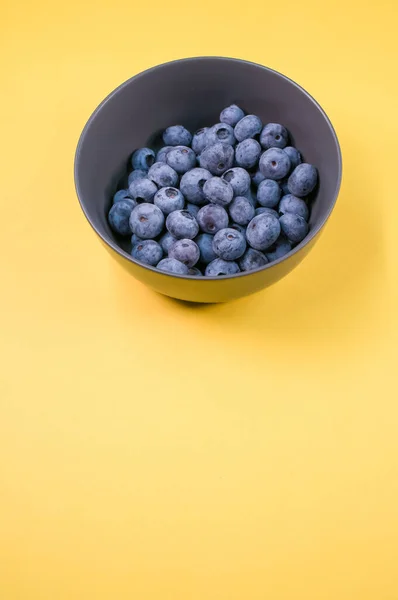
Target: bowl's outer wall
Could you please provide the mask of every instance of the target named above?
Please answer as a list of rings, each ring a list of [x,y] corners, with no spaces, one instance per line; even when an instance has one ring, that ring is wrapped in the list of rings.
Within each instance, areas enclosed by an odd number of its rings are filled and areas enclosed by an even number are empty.
[[[254,64],[232,59],[214,58],[198,58],[173,62],[151,69],[128,81],[111,94],[93,114],[81,136],[76,157],[75,173],[78,195],[83,209],[91,224],[116,257],[135,277],[159,292],[185,300],[199,302],[221,302],[255,292],[277,281],[297,265],[312,247],[318,233],[332,210],[339,188],[341,176],[341,162],[339,146],[330,123],[323,112],[307,93],[288,79],[276,72]],[[134,262],[129,255],[129,240],[121,240],[110,229],[106,216],[113,195],[119,185],[125,182],[128,166],[128,159],[135,148],[147,145],[158,145],[162,131],[171,124],[182,124],[192,131],[206,125],[218,122],[221,109],[234,102],[241,106],[246,112],[259,115],[264,122],[282,122],[292,133],[294,143],[302,152],[306,161],[316,165],[319,172],[320,184],[311,213],[309,237],[288,257],[259,271],[233,277],[210,280],[177,277],[161,273]]]

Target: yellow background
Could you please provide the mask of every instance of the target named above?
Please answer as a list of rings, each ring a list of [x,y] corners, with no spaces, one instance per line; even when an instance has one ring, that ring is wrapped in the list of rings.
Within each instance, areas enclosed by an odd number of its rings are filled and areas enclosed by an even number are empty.
[[[316,0],[244,3],[220,2],[49,1],[20,2],[2,1],[0,27],[0,170],[1,191],[0,272],[0,599],[7,600],[398,600],[398,410],[397,359],[398,157],[397,10],[393,0],[373,2],[338,0],[326,6]],[[338,204],[320,241],[302,265],[277,285],[257,295],[226,305],[191,308],[155,294],[128,276],[103,249],[83,217],[75,196],[72,167],[77,138],[93,108],[119,83],[149,66],[179,57],[205,54],[243,57],[278,69],[303,85],[327,110],[341,140],[345,174]]]

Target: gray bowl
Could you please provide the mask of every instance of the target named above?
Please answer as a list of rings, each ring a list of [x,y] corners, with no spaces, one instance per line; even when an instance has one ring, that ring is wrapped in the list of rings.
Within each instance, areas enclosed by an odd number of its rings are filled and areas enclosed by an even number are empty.
[[[253,63],[229,58],[203,57],[180,60],[160,65],[141,73],[122,84],[102,102],[89,119],[80,137],[75,158],[75,180],[77,193],[83,212],[108,251],[135,277],[158,292],[182,300],[205,303],[223,302],[253,293],[275,283],[300,263],[313,246],[332,211],[340,188],[342,168],[341,153],[335,132],[326,114],[315,100],[304,90],[290,79],[275,71]],[[259,115],[263,122],[279,122],[286,126],[292,135],[294,143],[304,155],[306,161],[318,167],[320,184],[313,201],[308,236],[286,256],[258,270],[214,278],[198,278],[168,274],[138,263],[129,255],[129,240],[123,240],[113,233],[107,221],[107,214],[114,193],[127,176],[128,160],[133,150],[139,147],[158,144],[163,129],[173,124],[184,124],[191,132],[203,126],[218,122],[220,110],[231,103],[239,104],[246,112]]]

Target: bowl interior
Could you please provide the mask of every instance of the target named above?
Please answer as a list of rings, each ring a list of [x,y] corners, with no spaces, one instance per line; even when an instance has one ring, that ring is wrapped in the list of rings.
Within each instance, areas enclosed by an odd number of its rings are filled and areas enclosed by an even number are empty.
[[[317,103],[301,88],[281,74],[255,64],[238,60],[209,57],[183,60],[164,64],[149,70],[127,81],[114,91],[95,111],[85,128],[78,147],[76,163],[76,178],[78,194],[87,217],[101,237],[114,248],[123,248],[129,260],[130,240],[121,238],[112,232],[106,218],[112,197],[118,187],[126,185],[131,153],[140,146],[159,146],[162,131],[171,124],[182,124],[192,131],[219,121],[219,113],[227,104],[236,103],[247,112],[258,115],[265,122],[279,122],[286,126],[292,135],[293,142],[302,153],[305,161],[317,165],[320,183],[313,200],[310,222],[310,235],[300,244],[303,245],[319,231],[332,209],[340,182],[340,156],[337,140],[329,121]]]

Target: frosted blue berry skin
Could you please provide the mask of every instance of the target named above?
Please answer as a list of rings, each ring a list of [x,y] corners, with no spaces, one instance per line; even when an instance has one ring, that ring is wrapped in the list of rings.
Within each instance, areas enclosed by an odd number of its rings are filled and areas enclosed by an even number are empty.
[[[289,157],[291,165],[291,171],[293,171],[298,165],[302,163],[302,158],[300,153],[296,148],[291,146],[288,146],[284,148],[284,150]]]
[[[135,180],[131,182],[128,189],[130,194],[132,198],[138,202],[153,202],[154,196],[158,189],[157,185],[150,179],[146,178],[141,178]]]
[[[261,206],[269,208],[273,208],[277,206],[280,200],[282,192],[280,187],[277,182],[271,179],[264,179],[259,185],[257,191],[257,201]]]
[[[211,262],[217,258],[217,256],[214,251],[212,245],[214,236],[206,233],[202,233],[197,236],[194,241],[198,245],[200,252],[200,262],[205,265],[209,264]]]
[[[113,204],[114,204],[122,200],[130,200],[132,199],[129,193],[129,190],[125,189],[123,189],[116,192],[113,197]]]
[[[218,143],[206,147],[202,152],[199,158],[200,166],[216,176],[221,176],[222,174],[233,166],[234,156],[234,149],[231,145],[222,143]]]
[[[181,175],[194,168],[196,164],[196,157],[195,153],[191,148],[184,146],[177,146],[168,152],[166,159],[168,165],[179,175]]]
[[[218,123],[210,128],[207,132],[206,139],[206,145],[208,146],[213,145],[219,142],[227,144],[234,145],[236,141],[234,134],[234,129],[229,124],[223,123]]]
[[[241,108],[234,104],[233,104],[221,111],[220,116],[220,121],[229,125],[233,127],[245,116],[244,112]]]
[[[233,222],[244,226],[248,224],[255,215],[255,210],[252,203],[244,196],[237,196],[232,201],[228,208],[230,216]]]
[[[220,258],[217,258],[207,265],[205,272],[205,276],[211,277],[222,276],[228,276],[236,274],[240,272],[240,269],[237,263],[233,261],[226,261]]]
[[[132,257],[138,261],[149,265],[153,266],[157,265],[162,258],[163,254],[163,251],[160,245],[156,241],[152,240],[142,240],[134,245],[131,252]]]
[[[218,231],[227,227],[228,225],[229,219],[227,211],[221,206],[217,204],[208,204],[199,210],[196,217],[201,231],[205,233],[214,234]]]
[[[261,252],[252,248],[248,248],[245,253],[241,258],[238,263],[241,271],[248,271],[260,268],[264,266],[268,263],[268,258]]]
[[[251,179],[249,174],[245,168],[239,167],[233,167],[227,171],[222,175],[222,179],[226,180],[232,186],[235,197],[236,196],[244,195],[250,188]]]
[[[216,204],[226,207],[232,201],[234,194],[232,186],[224,179],[215,176],[208,180],[204,185],[203,189],[204,195],[207,201]]]
[[[144,147],[139,149],[135,151],[132,155],[131,161],[133,169],[140,169],[146,171],[148,171],[150,167],[154,164],[155,160],[155,154],[153,150],[149,148]]]
[[[175,125],[169,127],[164,131],[163,136],[163,141],[166,146],[180,146],[178,145],[186,146],[191,146],[192,137],[191,133],[184,127],[181,125]]]
[[[186,265],[179,261],[173,258],[163,258],[157,265],[157,269],[164,272],[181,275],[189,275],[189,269]]]
[[[279,124],[275,123],[269,123],[264,126],[261,132],[260,137],[260,143],[263,148],[267,149],[275,147],[283,149],[287,146],[289,139],[289,135],[287,129],[283,126]]]
[[[200,251],[198,246],[193,240],[189,239],[181,239],[172,244],[169,250],[169,257],[174,258],[178,260],[190,268],[194,266],[198,262],[200,255]]]
[[[161,210],[153,204],[149,203],[143,203],[136,206],[131,213],[129,222],[132,232],[142,239],[154,239],[162,232],[164,225],[164,216]]]
[[[251,247],[257,250],[264,251],[274,243],[279,237],[281,230],[281,226],[279,220],[271,214],[267,213],[263,213],[254,217],[247,227],[246,234],[247,241]]]
[[[169,165],[161,162],[157,162],[149,169],[148,174],[148,178],[155,183],[160,187],[176,186],[178,182],[178,175],[176,171]]]
[[[318,181],[318,176],[317,169],[313,165],[306,163],[301,163],[293,171],[288,180],[288,188],[290,193],[298,197],[305,197],[313,191]]]
[[[133,200],[129,199],[125,199],[117,202],[113,204],[108,214],[108,219],[110,226],[112,230],[120,235],[125,236],[131,235],[130,221],[130,217],[133,210],[136,204]]]
[[[184,198],[180,190],[176,188],[172,187],[164,187],[157,191],[154,197],[154,204],[159,207],[166,216],[172,212],[176,210],[180,210],[184,208],[185,202]]]
[[[235,126],[234,131],[235,137],[239,143],[245,139],[253,138],[259,134],[262,128],[262,124],[261,120],[258,116],[254,115],[247,115],[240,120]]]
[[[241,257],[244,253],[246,249],[246,239],[241,233],[231,228],[225,228],[216,233],[213,240],[213,249],[217,256],[222,259],[225,260],[233,261]]]
[[[291,251],[292,245],[290,241],[282,234],[281,234],[274,244],[266,250],[266,255],[269,261],[272,262],[284,256]]]
[[[262,174],[268,179],[277,180],[281,180],[289,173],[291,166],[290,159],[283,149],[277,148],[270,148],[261,155],[259,162],[259,167]]]
[[[169,214],[166,220],[166,226],[168,231],[177,239],[185,239],[183,238],[191,239],[195,238],[199,231],[199,226],[195,218],[187,210],[178,210]]]
[[[207,127],[203,127],[195,132],[193,136],[192,143],[191,145],[194,152],[198,155],[203,151],[207,144],[207,133],[210,129]]]
[[[309,210],[307,205],[304,200],[293,195],[289,194],[282,197],[282,198],[279,204],[278,211],[280,215],[287,213],[291,213],[296,214],[302,217],[308,222],[309,216]]]
[[[206,200],[203,189],[206,182],[207,181],[212,178],[212,174],[206,169],[197,167],[182,175],[180,183],[180,190],[189,203],[199,206],[206,204]]]
[[[237,165],[246,169],[250,169],[256,166],[261,153],[261,147],[257,140],[250,138],[244,140],[237,145],[235,151],[235,160]]]
[[[298,243],[302,241],[306,236],[308,234],[309,228],[308,224],[303,217],[292,213],[286,213],[281,216],[279,220],[281,229],[284,234],[290,241],[294,243]]]

